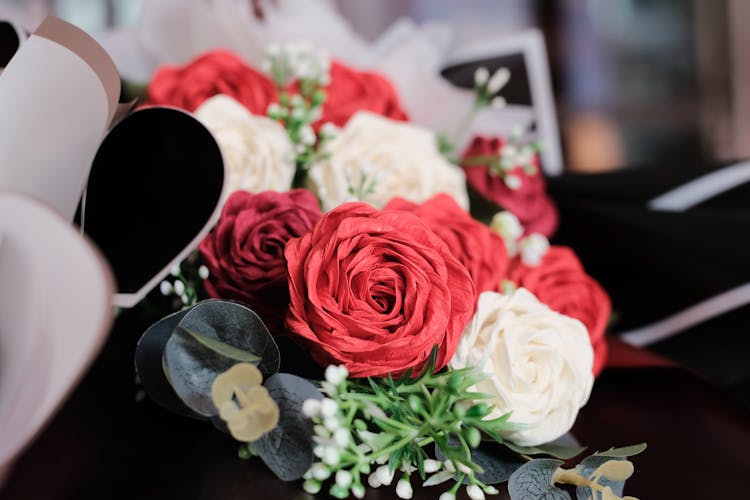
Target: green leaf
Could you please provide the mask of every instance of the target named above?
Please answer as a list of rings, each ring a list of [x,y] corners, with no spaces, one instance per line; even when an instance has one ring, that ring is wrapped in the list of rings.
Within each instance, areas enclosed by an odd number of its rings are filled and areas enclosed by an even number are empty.
[[[253,353],[248,352],[221,341],[214,337],[208,336],[191,329],[178,326],[177,328],[189,334],[196,340],[211,350],[228,358],[241,362],[246,362],[256,364],[261,361],[261,357]]]
[[[525,447],[517,445],[511,442],[504,442],[505,446],[519,454],[528,456],[543,455],[548,455],[560,459],[567,460],[575,457],[582,453],[587,447],[573,446],[567,446],[552,444],[546,444],[530,447]]]
[[[570,500],[570,495],[562,489],[555,487],[552,481],[553,475],[563,462],[559,460],[549,459],[536,459],[528,462],[520,467],[511,474],[508,484],[508,490],[511,500]]]
[[[177,395],[190,409],[204,416],[211,417],[218,413],[211,398],[211,387],[216,376],[237,364],[238,360],[208,347],[205,342],[198,341],[188,330],[197,332],[242,351],[256,353],[261,357],[258,367],[265,379],[278,371],[280,353],[273,338],[259,317],[252,310],[241,304],[229,301],[217,300],[208,300],[195,305],[179,322],[166,344],[162,361],[168,378]]]
[[[641,443],[639,444],[618,448],[614,448],[604,451],[595,453],[594,456],[600,456],[618,458],[624,458],[637,455],[644,451],[647,447],[647,443]]]
[[[313,463],[313,422],[299,410],[306,399],[323,399],[322,395],[309,380],[286,373],[277,373],[268,378],[264,384],[271,397],[278,405],[280,412],[279,425],[252,444],[256,453],[280,480],[289,481],[300,479]]]

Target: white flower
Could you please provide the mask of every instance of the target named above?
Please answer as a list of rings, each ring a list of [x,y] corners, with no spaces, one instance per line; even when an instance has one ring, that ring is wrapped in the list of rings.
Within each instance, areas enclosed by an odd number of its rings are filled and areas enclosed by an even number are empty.
[[[454,500],[456,499],[455,494],[450,491],[445,491],[447,492],[442,493],[439,498],[438,500]]]
[[[477,484],[467,486],[466,491],[470,499],[475,500],[484,500],[485,496],[482,490]]]
[[[167,281],[162,281],[160,284],[160,291],[162,295],[166,296],[171,294],[173,290],[173,287],[171,283]]]
[[[324,398],[321,403],[320,412],[320,417],[326,418],[333,417],[338,411],[338,404],[333,400],[329,398]]]
[[[334,432],[333,437],[334,441],[339,447],[343,449],[350,443],[351,437],[349,430],[345,428],[339,428]]]
[[[196,110],[195,115],[208,129],[213,135],[221,150],[226,167],[227,196],[238,189],[256,192],[268,190],[284,191],[290,189],[295,171],[294,154],[294,147],[286,131],[282,125],[265,116],[253,115],[237,101],[225,95],[217,95],[207,100]]]
[[[322,459],[323,463],[324,463],[333,467],[337,466],[339,464],[341,457],[341,453],[338,448],[330,447],[325,447],[323,453]]]
[[[185,283],[180,280],[176,280],[174,283],[174,291],[176,295],[183,295],[185,292]]]
[[[352,473],[347,470],[338,470],[335,475],[335,483],[342,488],[347,489],[352,484],[353,478]]]
[[[325,371],[325,380],[332,384],[337,385],[344,381],[347,377],[349,373],[344,365],[329,365]]]
[[[309,418],[315,417],[319,415],[320,411],[321,404],[319,400],[311,398],[304,401],[302,405],[302,413]]]
[[[501,109],[505,108],[507,104],[506,100],[503,97],[497,96],[491,100],[491,105],[493,109]]]
[[[205,265],[201,265],[199,268],[198,273],[201,279],[206,280],[209,276],[209,270]]]
[[[423,465],[425,473],[430,473],[437,472],[442,467],[442,463],[440,461],[433,459],[425,459]]]
[[[365,489],[363,485],[358,483],[353,485],[352,484],[351,491],[352,495],[356,498],[360,499],[364,498],[365,494]]]
[[[504,181],[507,187],[512,190],[516,190],[521,187],[522,181],[519,177],[515,175],[509,174],[504,177]]]
[[[518,219],[512,212],[506,211],[502,211],[495,214],[491,221],[490,227],[495,233],[502,237],[506,244],[509,254],[513,257],[516,253],[516,243],[523,233],[523,227]]]
[[[511,77],[510,72],[507,68],[503,67],[497,70],[492,76],[489,80],[487,84],[487,90],[489,94],[494,94],[498,92],[501,88],[505,86]]]
[[[303,489],[308,493],[313,495],[319,493],[321,489],[321,482],[311,479],[304,482],[303,485]]]
[[[492,292],[485,292],[480,295],[476,314],[464,332],[455,355],[449,364],[456,369],[471,366],[480,367],[489,378],[478,383],[476,390],[493,395],[494,399],[487,402],[497,406],[487,418],[495,418],[512,411],[511,422],[524,425],[523,429],[506,433],[506,438],[522,446],[533,446],[551,441],[566,433],[572,426],[579,410],[587,402],[593,383],[593,352],[585,326],[580,321],[555,312],[541,302],[528,290],[520,288],[508,296]]]
[[[396,488],[396,495],[400,498],[410,500],[413,496],[413,489],[410,483],[407,478],[403,478],[398,481]]]
[[[489,70],[485,67],[480,67],[475,70],[474,75],[474,79],[475,85],[482,87],[486,84],[489,78]]]
[[[377,479],[379,483],[386,486],[390,485],[394,477],[394,473],[390,469],[389,465],[382,465],[376,469],[375,474]]]
[[[323,481],[329,478],[331,474],[330,468],[325,465],[321,463],[315,463],[311,466],[310,471],[312,477],[320,481]]]
[[[523,263],[529,266],[538,266],[544,256],[548,251],[550,246],[549,242],[545,236],[538,233],[533,233],[520,241],[518,246]]]
[[[358,187],[363,181],[362,165],[369,165],[373,171],[367,180],[373,177],[377,180],[361,199],[380,209],[395,196],[400,196],[416,203],[420,203],[441,192],[449,193],[462,208],[468,208],[468,196],[466,191],[464,174],[460,168],[450,163],[439,153],[433,132],[408,123],[399,122],[367,112],[358,112],[348,122],[341,132],[323,148],[329,156],[310,166],[308,181],[309,186],[321,200],[324,210],[328,211],[350,199],[352,187]]]

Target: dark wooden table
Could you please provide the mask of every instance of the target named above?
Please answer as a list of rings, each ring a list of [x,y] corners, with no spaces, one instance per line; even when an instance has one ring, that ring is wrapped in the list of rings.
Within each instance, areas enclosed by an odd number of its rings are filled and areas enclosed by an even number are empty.
[[[93,500],[114,499],[201,499],[232,500],[309,498],[298,483],[279,482],[259,461],[244,462],[236,457],[236,443],[206,423],[178,417],[147,400],[136,402],[132,353],[143,326],[135,317],[124,315],[119,318],[111,339],[82,383],[44,432],[21,457],[0,495],[0,500],[57,499]],[[610,368],[602,374],[573,431],[580,441],[595,450],[646,441],[650,448],[634,459],[636,471],[625,492],[643,499],[713,499],[748,498],[746,480],[750,475],[750,413],[714,387],[677,366],[641,368]],[[367,499],[396,498],[392,489],[368,490]],[[415,498],[438,498],[442,488],[415,490]]]

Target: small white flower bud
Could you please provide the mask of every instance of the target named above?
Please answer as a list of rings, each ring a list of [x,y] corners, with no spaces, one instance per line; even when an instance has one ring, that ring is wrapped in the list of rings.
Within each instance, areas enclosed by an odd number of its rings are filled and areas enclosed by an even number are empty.
[[[323,425],[315,425],[313,428],[315,434],[318,436],[326,439],[330,438],[330,432],[328,428]]]
[[[455,472],[456,469],[455,468],[452,461],[448,460],[447,459],[444,463],[444,468],[449,471],[451,472]]]
[[[535,266],[539,265],[542,259],[549,249],[550,245],[546,237],[538,233],[534,233],[522,239],[519,243],[519,249],[523,263],[529,266]]]
[[[335,479],[335,483],[342,488],[347,489],[352,484],[353,478],[351,472],[347,470],[340,470],[336,472]]]
[[[515,175],[505,175],[504,181],[507,187],[512,190],[516,190],[520,188],[522,183],[521,179]]]
[[[493,109],[502,109],[506,107],[507,105],[505,98],[498,96],[497,96],[492,99],[490,104]]]
[[[471,500],[485,500],[485,495],[481,488],[478,485],[475,484],[467,486],[466,490],[467,494]]]
[[[499,490],[493,486],[491,485],[487,485],[484,489],[486,494],[491,495],[495,495],[499,494]]]
[[[348,429],[342,427],[335,430],[334,435],[333,433],[333,438],[337,445],[341,448],[345,448],[349,444],[351,437]]]
[[[334,416],[338,411],[338,404],[333,400],[329,398],[325,398],[321,401],[320,410],[320,416],[324,418],[324,419],[330,417]]]
[[[310,125],[304,125],[300,130],[300,141],[304,144],[308,145],[312,145],[316,142],[316,137],[314,131]]]
[[[182,294],[180,298],[182,303],[185,305],[187,305],[189,302],[189,298],[186,294]]]
[[[321,482],[311,479],[304,482],[303,485],[303,489],[308,493],[313,495],[319,493],[321,489]]]
[[[209,276],[209,272],[208,268],[204,265],[200,265],[198,272],[200,278],[204,280],[206,280]]]
[[[470,474],[472,471],[472,469],[461,462],[457,462],[457,467],[459,472],[466,474]]]
[[[396,488],[396,493],[399,498],[410,500],[413,496],[413,490],[411,485],[408,479],[403,478],[398,481]]]
[[[343,366],[329,365],[325,371],[325,380],[332,384],[337,385],[344,381],[347,377],[348,373],[347,369]]]
[[[329,138],[335,137],[340,131],[339,127],[334,124],[330,122],[327,122],[321,126],[320,133]]]
[[[302,413],[306,416],[310,418],[316,417],[320,414],[321,404],[318,399],[311,398],[304,401],[302,408]]]
[[[281,113],[281,108],[279,104],[277,103],[270,103],[267,108],[267,114],[272,116],[277,115]]]
[[[325,427],[331,431],[335,431],[340,428],[341,428],[341,422],[338,417],[334,416],[333,417],[329,417],[324,419],[323,424]]]
[[[177,276],[181,273],[181,269],[179,264],[177,264],[171,268],[170,273],[171,275],[176,277]]]
[[[474,79],[475,85],[480,87],[484,86],[489,78],[489,70],[485,67],[480,67],[475,70],[474,75]]]
[[[329,478],[331,474],[330,468],[325,465],[321,463],[315,463],[310,467],[310,472],[313,478],[320,481],[323,481]]]
[[[323,455],[325,450],[325,449],[322,445],[318,445],[313,448],[313,454],[321,459]]]
[[[382,465],[376,469],[375,473],[378,479],[382,485],[389,486],[393,480],[394,474],[390,469],[388,465]]]
[[[340,460],[340,452],[337,448],[331,447],[325,447],[323,453],[322,461],[326,464],[331,466],[335,466],[339,464]]]
[[[358,483],[353,485],[352,484],[351,491],[352,494],[355,498],[360,499],[364,498],[365,494],[365,489],[363,485]]]
[[[492,219],[490,227],[497,234],[507,241],[514,241],[523,235],[523,228],[517,217],[512,213],[508,211],[502,211],[495,214]]]
[[[375,461],[377,465],[382,465],[388,462],[389,458],[387,455],[382,455],[378,457],[377,457]]]
[[[510,77],[510,71],[506,68],[503,67],[498,69],[492,76],[489,80],[487,84],[487,90],[489,94],[494,94],[498,92],[509,81]]]
[[[437,460],[433,459],[426,459],[423,463],[425,473],[431,473],[436,472],[442,468],[442,463]]]
[[[382,486],[382,483],[381,483],[376,470],[376,472],[371,473],[368,477],[368,483],[370,487],[375,488]]]
[[[173,286],[167,281],[162,281],[160,285],[160,291],[162,295],[167,296],[171,294],[173,290]]]
[[[456,498],[455,494],[450,491],[445,491],[447,492],[442,493],[439,498],[438,500],[455,500]]]
[[[185,283],[180,280],[176,280],[174,284],[174,290],[175,294],[179,295],[183,295],[185,292]]]

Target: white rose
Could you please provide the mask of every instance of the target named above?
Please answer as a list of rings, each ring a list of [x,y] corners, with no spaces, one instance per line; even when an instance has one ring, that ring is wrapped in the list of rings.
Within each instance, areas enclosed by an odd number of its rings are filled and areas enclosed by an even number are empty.
[[[524,425],[524,429],[507,433],[506,438],[522,446],[533,446],[552,441],[569,431],[575,421],[578,411],[588,400],[593,383],[593,352],[585,326],[579,321],[551,310],[526,289],[520,288],[510,295],[503,295],[493,292],[485,292],[480,295],[477,312],[464,332],[456,353],[449,364],[456,369],[472,366],[480,367],[489,378],[477,384],[476,390],[496,396],[491,403],[497,406],[489,418],[494,418],[512,411],[510,421]]]
[[[324,210],[328,211],[347,201],[364,201],[378,208],[382,208],[396,195],[420,204],[441,191],[450,194],[462,208],[468,209],[468,199],[463,171],[449,162],[439,153],[434,135],[431,131],[407,123],[394,121],[368,112],[357,112],[341,131],[326,147],[327,157],[309,168],[308,185],[321,201]]]
[[[292,143],[284,127],[268,117],[253,114],[235,100],[225,95],[216,95],[203,103],[195,112],[195,116],[205,125],[215,138],[221,150],[227,169],[227,195],[238,190],[257,192],[269,190],[286,191],[291,187],[295,171],[295,157]]]

